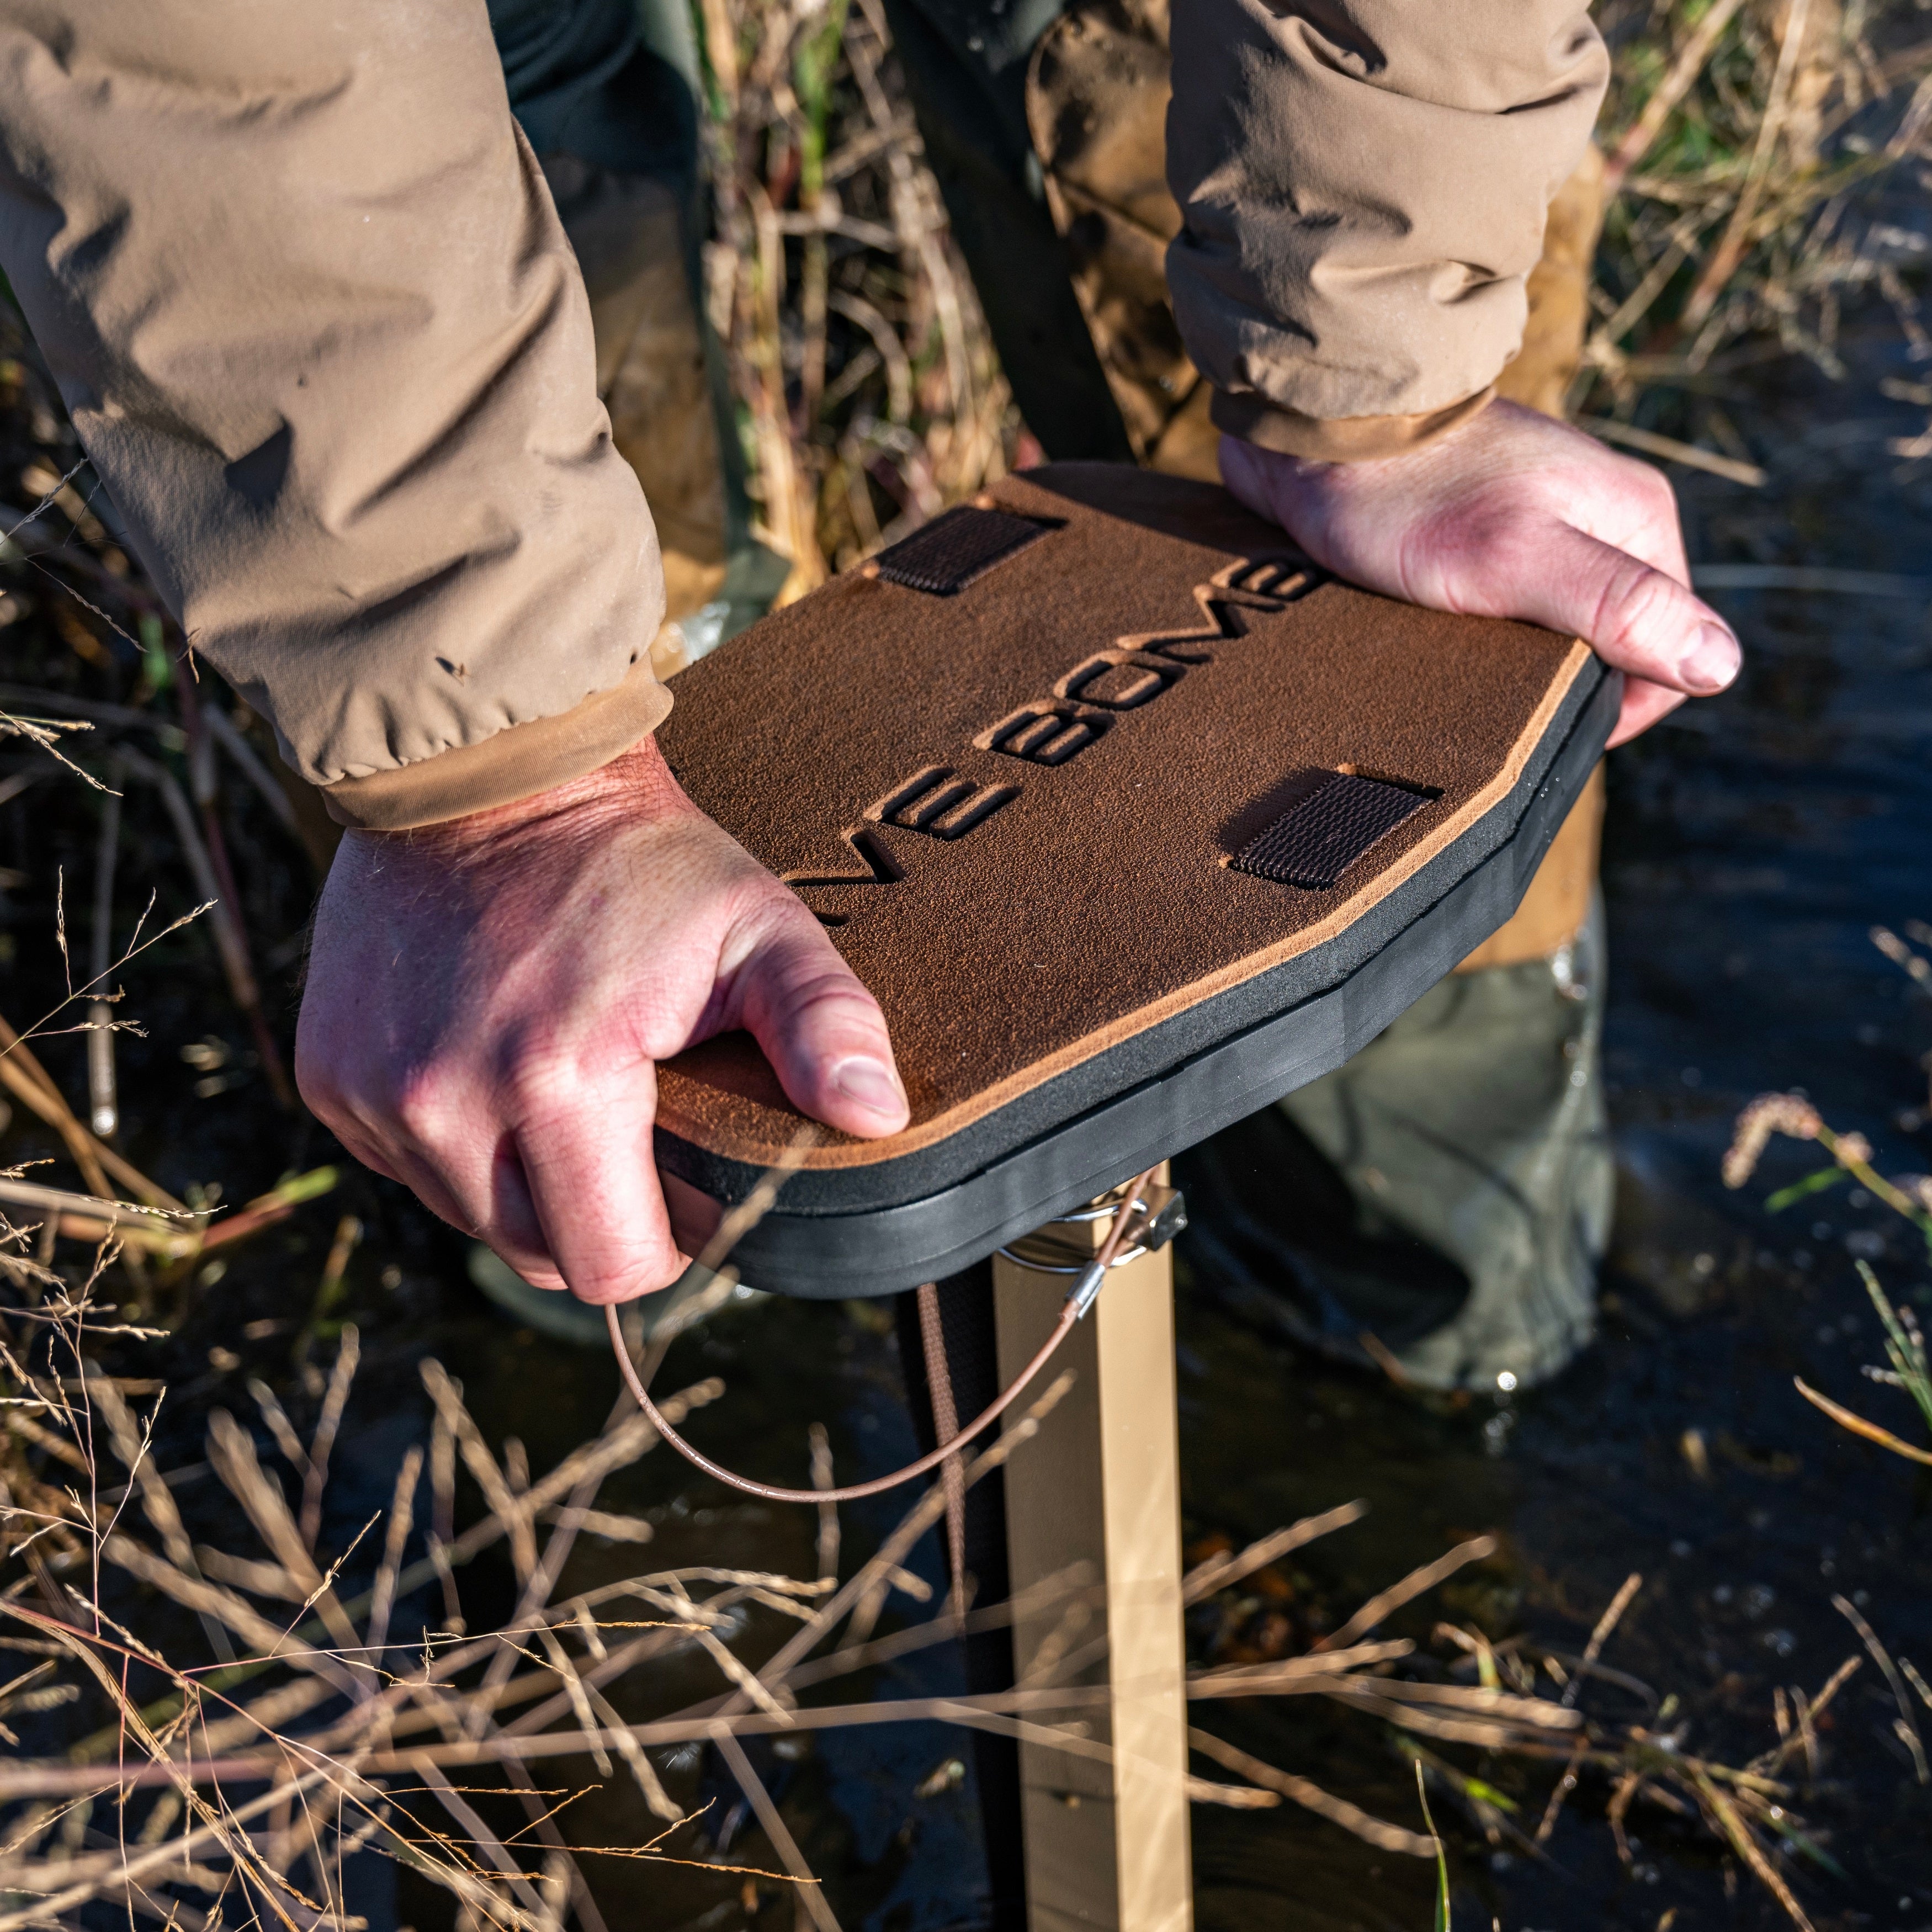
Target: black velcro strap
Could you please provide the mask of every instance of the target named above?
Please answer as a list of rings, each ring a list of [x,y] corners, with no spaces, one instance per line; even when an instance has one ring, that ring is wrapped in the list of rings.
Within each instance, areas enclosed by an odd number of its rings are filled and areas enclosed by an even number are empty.
[[[880,554],[876,560],[877,575],[883,580],[929,594],[948,597],[963,590],[994,567],[1048,532],[1052,526],[996,510],[961,506],[946,512]]]
[[[1430,802],[1430,797],[1390,783],[1348,774],[1331,774],[1248,842],[1233,861],[1234,868],[1278,883],[1316,890],[1333,887],[1348,868],[1377,842]]]

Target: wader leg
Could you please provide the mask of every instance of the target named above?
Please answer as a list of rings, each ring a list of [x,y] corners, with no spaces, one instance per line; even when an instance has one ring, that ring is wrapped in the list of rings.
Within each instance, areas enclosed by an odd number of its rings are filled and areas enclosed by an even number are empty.
[[[1066,1713],[1114,1748],[1112,1766],[1022,1740],[1020,1765],[1030,1932],[1103,1927],[1121,1932],[1189,1932],[1192,1921],[1180,1574],[1179,1476],[1171,1246],[1114,1267],[1099,1298],[1048,1372],[1076,1371],[1076,1384],[1006,1470],[1005,1495],[1010,1589],[1016,1596],[1078,1560],[1091,1563],[1104,1585],[1104,1604],[1082,1628],[1059,1602],[1016,1624],[1012,1640],[1018,1682],[1106,1638],[1105,1658],[1075,1679],[1109,1685],[1108,1702]],[[993,1263],[994,1306],[1001,1380],[1017,1373],[1054,1325],[1072,1275],[1049,1271],[1096,1252],[1111,1216],[1053,1224]],[[1049,1724],[1054,1713],[1027,1712],[1030,1722]]]

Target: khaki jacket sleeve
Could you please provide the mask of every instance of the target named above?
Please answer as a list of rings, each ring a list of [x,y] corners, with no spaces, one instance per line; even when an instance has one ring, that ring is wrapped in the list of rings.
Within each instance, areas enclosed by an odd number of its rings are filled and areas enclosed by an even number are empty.
[[[1288,454],[1342,460],[1386,457],[1438,436],[1480,407],[1522,335],[1526,277],[1538,260],[1548,202],[1582,155],[1608,77],[1604,43],[1578,0],[1173,0],[1173,94],[1167,129],[1170,182],[1184,218],[1166,262],[1174,311],[1190,355],[1214,386],[1214,420],[1225,430]]]
[[[670,709],[647,658],[664,603],[657,544],[638,482],[614,449],[596,386],[590,317],[581,280],[538,169],[512,118],[482,0],[0,0],[0,260],[136,548],[199,654],[273,723],[287,759],[348,824],[404,827],[514,800],[598,766],[646,734]]]

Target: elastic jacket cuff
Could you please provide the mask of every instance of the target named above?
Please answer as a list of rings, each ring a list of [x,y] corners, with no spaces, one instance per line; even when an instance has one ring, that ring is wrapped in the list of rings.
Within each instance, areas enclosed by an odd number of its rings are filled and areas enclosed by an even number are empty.
[[[1408,453],[1444,436],[1480,412],[1496,394],[1493,384],[1444,409],[1416,414],[1321,419],[1281,407],[1255,394],[1216,392],[1210,403],[1210,419],[1219,429],[1266,450],[1306,460],[1344,463],[1378,460]]]
[[[478,744],[450,750],[402,767],[340,780],[321,790],[330,818],[350,828],[394,832],[436,824],[518,801],[598,769],[637,744],[662,722],[673,706],[672,694],[655,678],[648,658],[640,660],[616,686],[588,698],[566,713],[505,728]]]

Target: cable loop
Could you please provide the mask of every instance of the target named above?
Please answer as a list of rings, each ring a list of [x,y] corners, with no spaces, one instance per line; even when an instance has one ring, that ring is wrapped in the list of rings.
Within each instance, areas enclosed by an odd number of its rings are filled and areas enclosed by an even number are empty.
[[[1010,1247],[1003,1246],[996,1251],[1000,1256],[1017,1266],[1038,1273],[1066,1276],[1082,1276],[1094,1265],[1090,1262],[1058,1265],[1033,1260],[1016,1253]],[[1143,1244],[1136,1244],[1118,1253],[1108,1264],[1110,1268],[1123,1267],[1147,1254],[1150,1250]]]
[[[928,1473],[960,1452],[995,1421],[1037,1376],[1090,1305],[1112,1265],[1135,1210],[1144,1204],[1137,1198],[1156,1171],[1151,1168],[1134,1180],[1115,1213],[1114,1223],[1094,1262],[1075,1271],[1082,1276],[1048,1338],[1012,1382],[970,1424],[932,1452],[887,1475],[856,1484],[828,1490],[788,1488],[759,1483],[724,1468],[685,1441],[654,1402],[637,1371],[622,1335],[618,1304],[606,1304],[607,1324],[620,1369],[632,1394],[662,1440],[698,1470],[742,1492],[770,1501],[814,1505],[860,1499],[893,1489]]]

